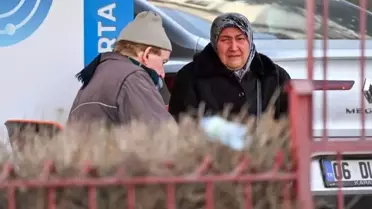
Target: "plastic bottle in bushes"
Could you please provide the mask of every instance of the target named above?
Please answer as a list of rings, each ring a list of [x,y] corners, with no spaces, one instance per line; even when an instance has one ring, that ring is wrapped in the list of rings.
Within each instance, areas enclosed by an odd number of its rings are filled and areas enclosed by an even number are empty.
[[[246,135],[248,131],[247,127],[241,124],[233,122],[228,121],[221,117],[217,116],[209,116],[211,117],[206,117],[201,120],[201,126],[206,133],[211,139],[215,139],[219,140],[224,144],[229,146],[234,149],[239,150],[243,149],[246,144]]]

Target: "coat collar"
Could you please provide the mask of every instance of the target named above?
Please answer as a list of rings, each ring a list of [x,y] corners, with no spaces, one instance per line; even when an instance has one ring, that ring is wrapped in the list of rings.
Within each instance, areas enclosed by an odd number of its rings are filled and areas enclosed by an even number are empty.
[[[81,89],[84,89],[88,84],[93,77],[99,65],[104,62],[108,60],[119,60],[129,62],[129,60],[125,57],[118,54],[114,52],[107,52],[105,53],[101,53],[96,56],[93,60],[78,73],[75,75],[79,81],[81,81],[83,85],[82,85]]]
[[[193,61],[195,66],[195,75],[202,77],[206,77],[222,75],[230,75],[233,73],[225,67],[220,60],[210,43],[209,43],[202,51],[194,55]],[[276,72],[276,66],[270,58],[260,53],[256,52],[251,64],[250,69],[254,73],[259,76],[263,76],[271,74]]]
[[[149,75],[151,79],[157,87],[158,88],[162,88],[163,84],[162,80],[155,71],[143,65],[142,65],[137,61],[129,57],[121,55],[115,52],[107,52],[99,54],[86,66],[86,67],[77,74],[76,75],[77,79],[83,83],[81,89],[84,89],[88,84],[94,75],[99,65],[104,62],[110,60],[117,60],[125,62],[130,62],[137,66],[138,66],[145,70]]]

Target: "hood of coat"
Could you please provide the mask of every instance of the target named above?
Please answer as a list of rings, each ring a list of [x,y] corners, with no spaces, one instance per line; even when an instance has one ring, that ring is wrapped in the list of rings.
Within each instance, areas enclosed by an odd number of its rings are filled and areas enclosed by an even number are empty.
[[[233,72],[230,70],[228,70],[220,60],[217,54],[210,43],[201,51],[195,54],[193,58],[193,62],[196,70],[195,74],[202,77],[209,77],[214,76],[231,74]],[[256,51],[250,67],[250,70],[259,76],[263,76],[271,74],[276,72],[276,66],[274,62],[267,56],[257,52]]]
[[[156,71],[153,70],[142,65],[137,61],[128,57],[119,54],[115,52],[105,52],[107,53],[102,53],[97,55],[85,68],[78,73],[76,75],[77,79],[83,84],[81,88],[82,89],[84,89],[88,84],[93,77],[99,65],[104,62],[110,60],[116,60],[129,61],[145,70],[149,75],[151,79],[158,88],[160,88],[164,85],[161,79],[157,74]]]

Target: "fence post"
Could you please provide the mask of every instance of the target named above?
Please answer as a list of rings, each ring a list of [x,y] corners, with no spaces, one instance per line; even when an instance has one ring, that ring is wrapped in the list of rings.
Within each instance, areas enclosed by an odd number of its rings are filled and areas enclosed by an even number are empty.
[[[311,80],[294,80],[290,82],[289,94],[290,116],[290,125],[291,143],[295,153],[294,157],[296,161],[296,177],[297,181],[296,183],[298,195],[298,204],[303,206],[304,209],[313,209],[313,203],[311,191],[311,180],[310,175],[312,135],[312,122],[311,118],[312,108],[312,96],[313,86]]]

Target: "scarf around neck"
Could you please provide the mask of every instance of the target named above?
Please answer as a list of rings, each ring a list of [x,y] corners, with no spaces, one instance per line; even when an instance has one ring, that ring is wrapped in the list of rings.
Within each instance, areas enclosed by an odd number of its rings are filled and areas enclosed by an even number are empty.
[[[126,57],[134,64],[140,67],[146,71],[157,88],[157,89],[161,89],[163,87],[163,83],[162,80],[156,71],[141,64],[141,63],[134,59],[128,56]]]

